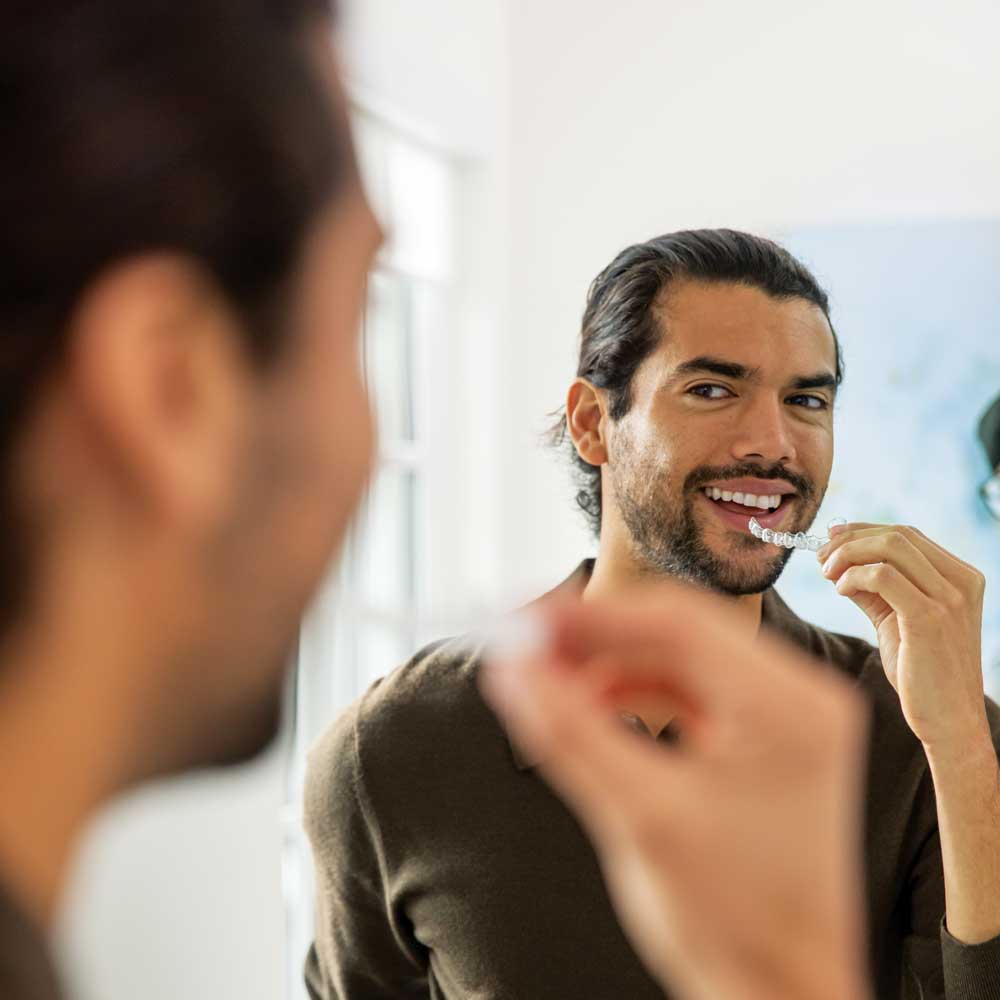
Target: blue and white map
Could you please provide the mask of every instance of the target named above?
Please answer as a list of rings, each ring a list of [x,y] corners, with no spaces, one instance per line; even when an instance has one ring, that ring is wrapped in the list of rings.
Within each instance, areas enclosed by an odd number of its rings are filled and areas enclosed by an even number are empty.
[[[978,486],[991,472],[976,434],[979,417],[1000,391],[1000,220],[830,227],[796,230],[782,235],[779,240],[808,265],[830,295],[833,322],[843,345],[846,373],[836,416],[836,457],[829,491],[813,530],[822,535],[832,517],[912,525],[985,573],[988,581],[984,619],[984,670],[988,693],[1000,697],[1000,521],[992,520],[978,496]],[[874,639],[874,628],[850,601],[839,596],[821,575],[812,553],[795,553],[777,588],[793,609],[803,617],[825,627]]]

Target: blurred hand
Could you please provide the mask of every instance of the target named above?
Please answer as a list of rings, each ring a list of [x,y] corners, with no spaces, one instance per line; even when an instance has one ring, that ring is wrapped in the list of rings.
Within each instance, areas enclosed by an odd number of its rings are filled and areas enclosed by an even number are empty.
[[[536,612],[534,643],[497,648],[480,675],[483,693],[522,748],[540,762],[538,768],[575,813],[594,843],[617,914],[640,958],[664,986],[687,1000],[766,1000],[867,997],[862,907],[860,794],[866,722],[862,701],[845,680],[764,636],[747,642],[728,624],[731,611],[718,600],[677,585],[663,584],[621,603],[590,602],[548,606]],[[617,719],[616,703],[637,696],[680,707],[682,741],[674,748],[639,738]]]

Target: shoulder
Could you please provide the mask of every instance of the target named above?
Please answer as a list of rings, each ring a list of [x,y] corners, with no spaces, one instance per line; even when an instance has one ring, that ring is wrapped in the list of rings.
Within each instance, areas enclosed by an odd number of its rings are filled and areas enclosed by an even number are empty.
[[[424,647],[403,665],[374,683],[352,706],[358,747],[363,753],[377,746],[412,736],[421,736],[421,741],[444,728],[458,723],[469,711],[483,706],[475,683],[482,652],[482,642],[464,636],[436,641]]]
[[[810,651],[819,659],[832,665],[856,680],[857,686],[873,705],[878,716],[885,715],[905,726],[905,722],[897,695],[886,675],[878,646],[857,636],[832,632],[807,623],[810,636]]]
[[[852,679],[869,704],[871,713],[870,741],[872,754],[886,762],[892,761],[894,766],[911,764],[915,772],[921,771],[925,762],[920,744],[907,725],[898,696],[887,678],[877,645],[857,636],[830,631],[803,620],[791,611],[773,591],[768,608],[769,623],[785,638],[802,648],[816,659]]]
[[[488,712],[479,695],[476,680],[482,647],[468,636],[441,640],[428,644],[397,669],[374,683],[331,724],[310,751],[306,787],[307,808],[330,808],[329,796],[338,796],[373,767],[406,767],[438,752],[451,734],[483,719]]]

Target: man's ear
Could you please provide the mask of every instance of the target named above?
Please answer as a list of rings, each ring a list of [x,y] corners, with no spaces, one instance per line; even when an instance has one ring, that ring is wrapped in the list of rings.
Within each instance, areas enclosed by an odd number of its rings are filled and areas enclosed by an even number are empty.
[[[568,430],[578,453],[583,460],[594,466],[604,465],[608,460],[607,445],[605,438],[605,400],[602,392],[585,379],[577,378],[569,388],[566,405],[566,417]]]
[[[86,440],[102,470],[131,501],[153,506],[170,518],[213,518],[230,493],[238,440],[246,433],[251,404],[252,372],[235,319],[220,290],[195,261],[179,255],[155,254],[129,260],[104,273],[80,300],[71,320],[66,375],[72,410],[84,424]]]

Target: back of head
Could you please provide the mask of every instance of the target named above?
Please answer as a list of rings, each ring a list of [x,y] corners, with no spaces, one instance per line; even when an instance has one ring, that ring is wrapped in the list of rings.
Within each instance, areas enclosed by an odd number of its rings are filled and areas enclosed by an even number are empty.
[[[829,320],[828,297],[807,268],[779,244],[751,234],[722,228],[672,232],[626,248],[591,282],[583,317],[577,375],[608,394],[610,419],[618,420],[628,412],[631,404],[630,390],[634,374],[659,344],[663,332],[654,315],[656,302],[679,280],[739,284],[756,288],[777,299],[801,298],[816,305]],[[570,442],[571,455],[579,485],[576,500],[595,535],[600,533],[602,510],[600,469],[584,461]],[[565,418],[560,419],[552,432],[552,442],[560,446],[568,438]],[[842,360],[837,345],[837,381],[842,376]]]
[[[1000,397],[998,397],[988,408],[981,417],[978,429],[979,438],[988,458],[991,468],[995,470],[1000,470]]]
[[[333,113],[329,93],[311,56],[309,36],[329,9],[324,0],[142,0],[15,0],[0,16],[5,43],[0,58],[0,458],[0,602],[7,626],[23,605],[31,563],[28,538],[10,483],[10,457],[44,380],[66,350],[68,321],[80,296],[102,272],[126,258],[151,251],[178,252],[196,261],[226,296],[239,317],[247,349],[264,363],[275,352],[280,338],[279,303],[311,222],[350,166],[348,131],[330,128]]]

